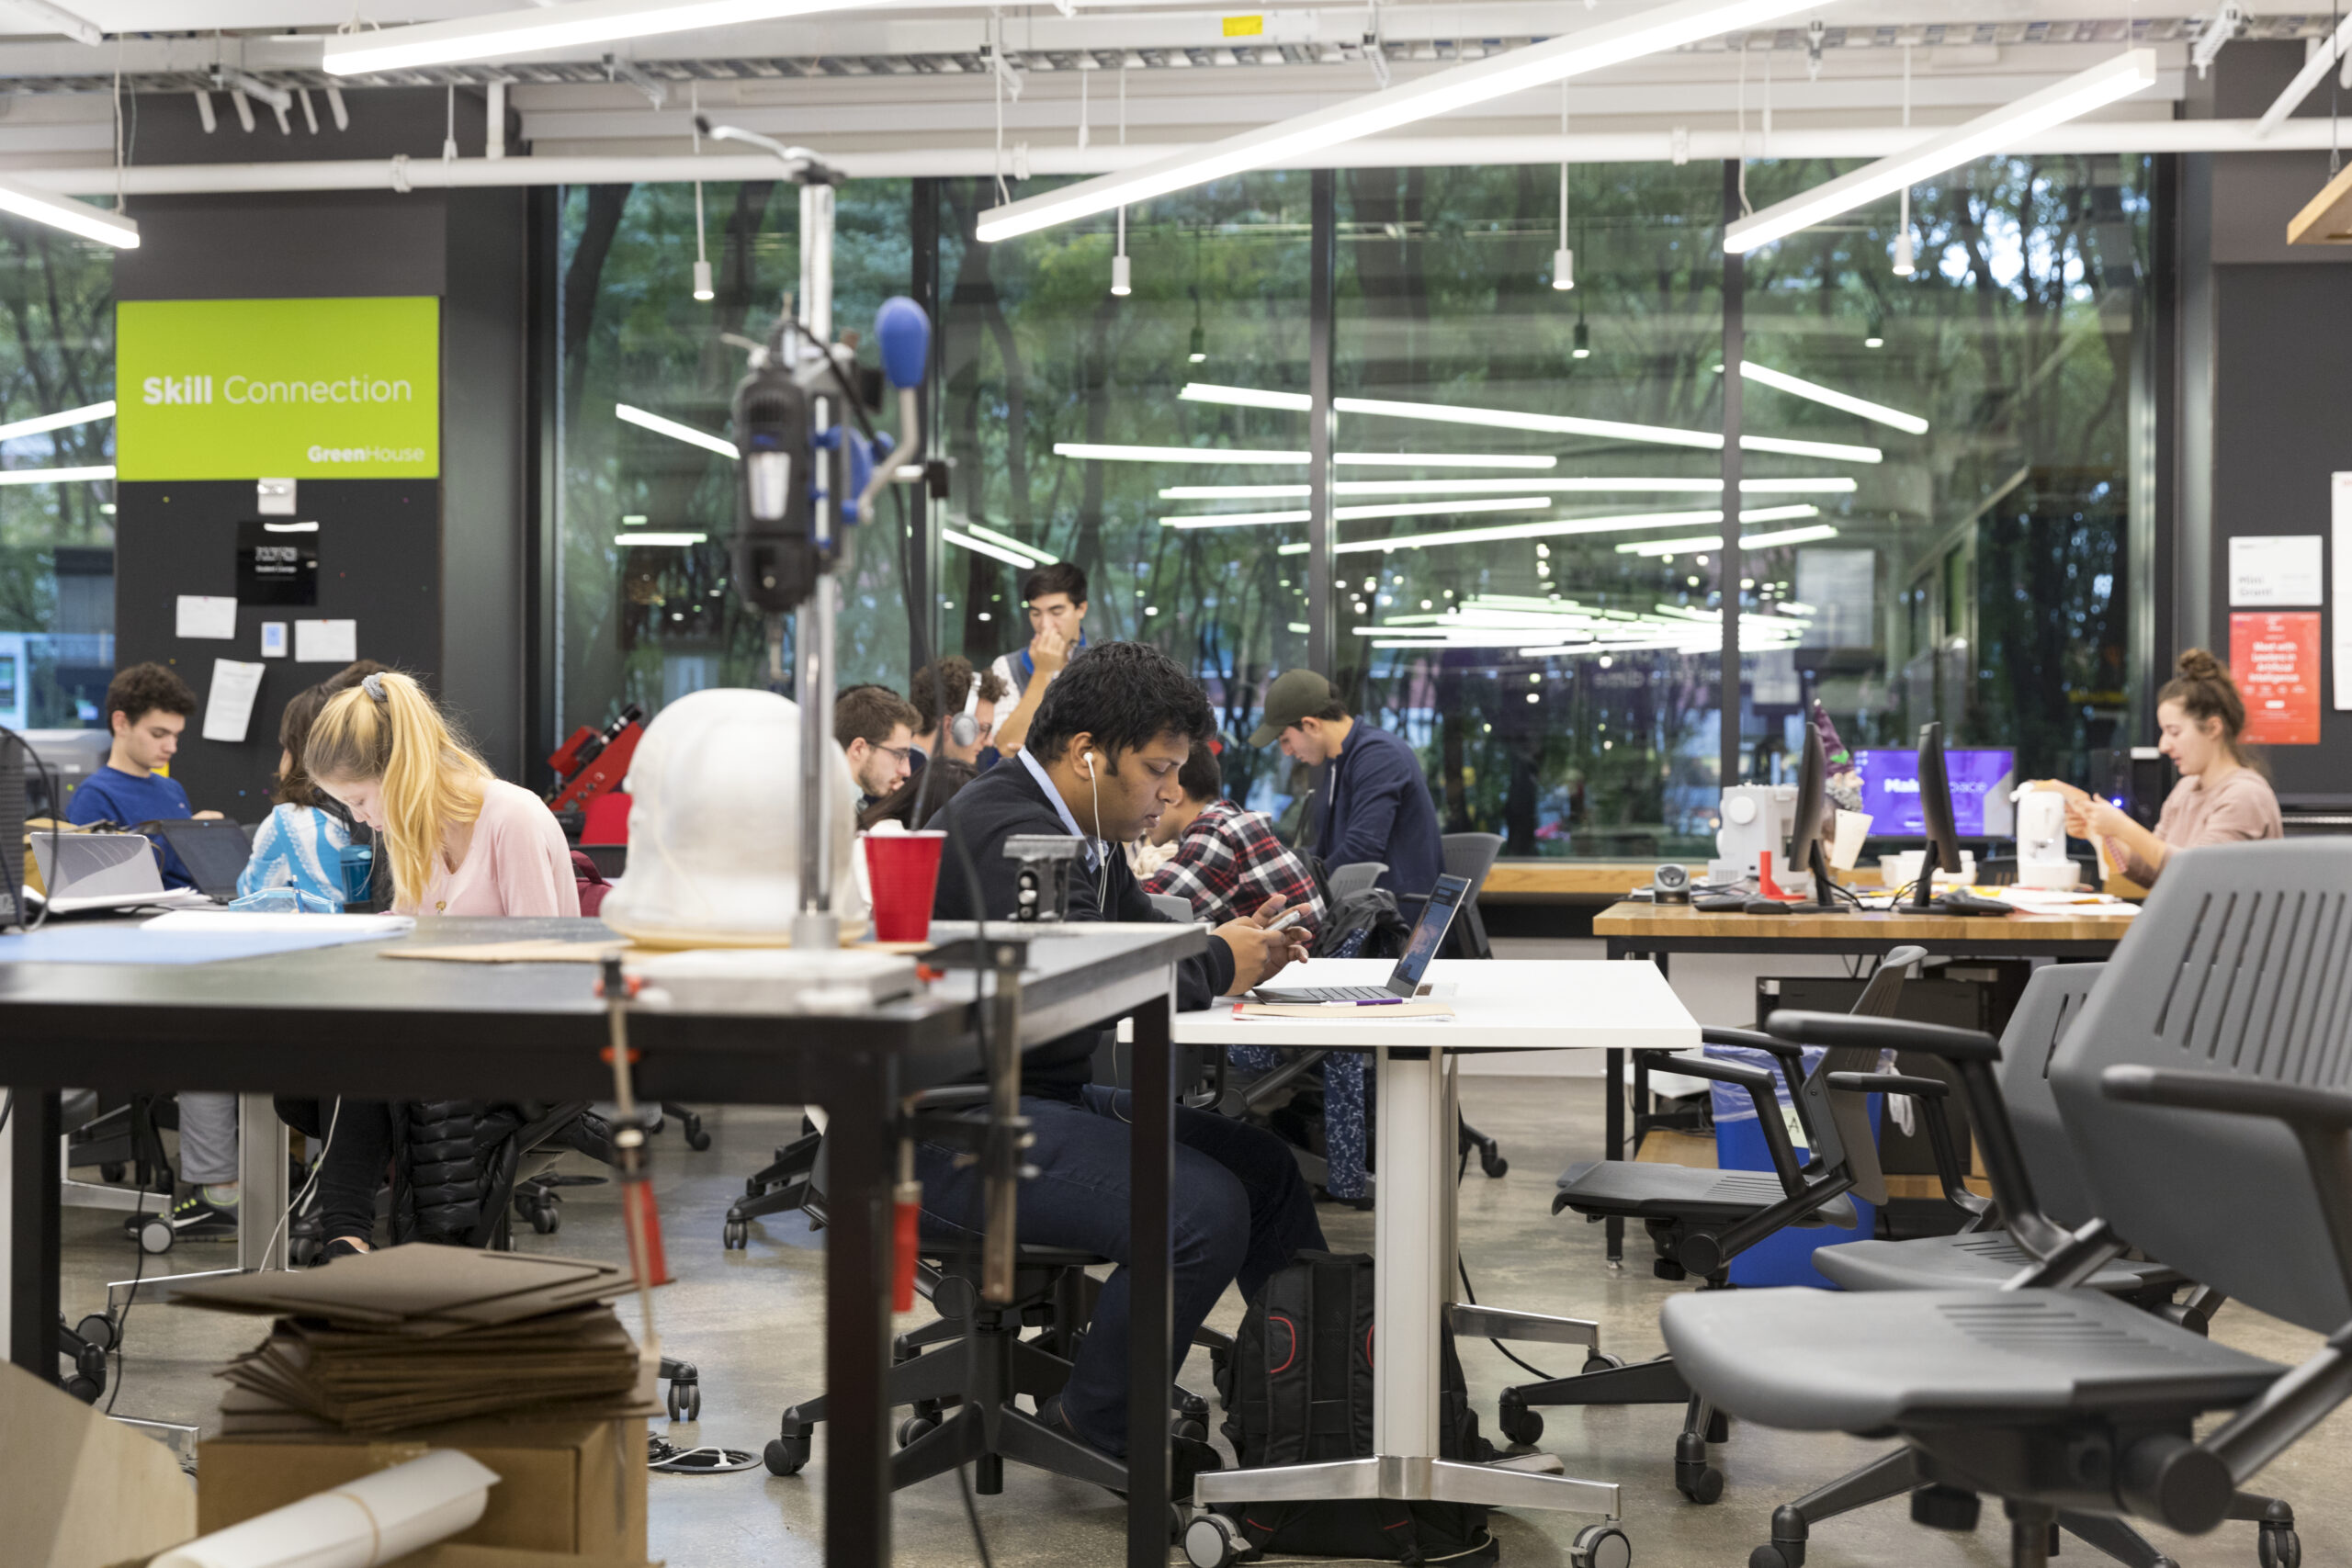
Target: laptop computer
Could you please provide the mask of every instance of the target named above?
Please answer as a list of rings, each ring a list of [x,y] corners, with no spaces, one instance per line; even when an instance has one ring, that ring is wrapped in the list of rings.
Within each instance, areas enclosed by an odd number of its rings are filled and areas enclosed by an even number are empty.
[[[177,856],[198,889],[209,898],[224,903],[236,898],[238,880],[252,857],[252,844],[243,826],[224,818],[155,820],[134,825],[130,831],[152,839],[161,838]]]
[[[213,908],[215,901],[196,889],[164,889],[153,845],[142,835],[121,833],[51,834],[37,830],[28,835],[51,913],[65,914],[137,908]],[[28,906],[42,897],[28,889]]]
[[[1252,995],[1261,1001],[1283,1004],[1349,1003],[1410,998],[1417,994],[1428,962],[1438,953],[1468,890],[1467,878],[1451,874],[1440,876],[1391,975],[1382,986],[1347,986],[1281,989],[1258,988]]]

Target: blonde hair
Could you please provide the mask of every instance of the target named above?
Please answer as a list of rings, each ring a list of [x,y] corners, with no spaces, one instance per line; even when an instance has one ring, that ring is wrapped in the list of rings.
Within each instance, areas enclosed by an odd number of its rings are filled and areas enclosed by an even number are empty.
[[[335,783],[379,782],[384,827],[381,836],[392,870],[395,908],[416,908],[450,829],[475,821],[482,807],[482,784],[493,777],[492,771],[453,729],[414,678],[390,671],[375,673],[331,698],[311,726],[300,766],[322,786]]]

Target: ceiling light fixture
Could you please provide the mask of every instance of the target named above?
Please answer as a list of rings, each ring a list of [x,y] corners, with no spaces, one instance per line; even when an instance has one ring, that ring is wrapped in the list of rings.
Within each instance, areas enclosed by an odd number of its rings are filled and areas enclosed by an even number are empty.
[[[571,0],[567,3],[448,20],[326,36],[322,67],[331,75],[345,76],[398,71],[465,61],[501,60],[514,55],[605,43],[628,39],[769,20],[842,8],[843,0]]]
[[[1056,443],[1054,455],[1072,459],[1249,466],[1304,467],[1309,462],[1309,454],[1302,450],[1269,449],[1231,449],[1178,446],[1156,446],[1091,443]],[[1557,458],[1550,456],[1482,454],[1339,453],[1332,458],[1337,464],[1385,467],[1493,468],[1519,469],[1547,469],[1556,466]]]
[[[1799,11],[1812,0],[1680,0],[1632,17],[1450,68],[1310,113],[991,209],[980,215],[976,235],[983,243],[1001,241],[1324,149],[1769,21]]]
[[[1743,550],[1804,544],[1837,536],[1840,530],[1830,525],[1816,525],[1809,526],[1753,535],[1744,535],[1739,541]],[[1719,536],[1631,542],[1616,546],[1616,553],[1649,557],[1660,557],[1713,548],[1721,543]],[[1743,513],[1743,522],[1749,516]]]
[[[1370,505],[1334,508],[1334,520],[1344,521],[1495,512],[1544,510],[1555,503],[1546,497],[1511,497],[1504,498]],[[1180,529],[1194,529],[1251,524],[1308,522],[1311,513],[1304,511],[1279,512],[1193,514],[1161,517],[1161,525]]]
[[[35,416],[0,425],[0,441],[70,427],[115,415],[118,407],[112,399],[104,401],[55,413]]]
[[[79,200],[54,195],[0,177],[0,210],[121,249],[137,248],[141,242],[137,222]]]
[[[2042,90],[1928,138],[1922,142],[1730,223],[1723,240],[1726,252],[1744,254],[1957,166],[1991,154],[2032,135],[2144,90],[2157,80],[2156,54],[2152,49],[2133,49]]]
[[[1896,276],[1908,277],[1916,273],[1910,218],[1910,186],[1907,183],[1901,190],[1898,227],[1891,270]],[[1903,46],[1903,83],[1902,124],[1906,130],[1911,126],[1912,45],[1906,41]]]
[[[622,421],[732,459],[738,459],[740,455],[734,444],[724,438],[624,403],[615,403],[615,414]]]
[[[1424,535],[1410,535],[1343,542],[1334,546],[1335,553],[1345,554],[1618,532],[1654,527],[1682,527],[1721,524],[1721,511],[1657,512],[1572,519],[1545,519],[1524,523],[1489,525]],[[1819,514],[1817,507],[1806,506],[1742,510],[1742,524]],[[1303,554],[1309,548],[1306,541],[1280,545],[1277,554]],[[1705,547],[1711,547],[1720,540],[1710,538]]]
[[[707,543],[707,534],[696,532],[667,532],[636,531],[624,535],[616,536],[614,542],[616,547],[684,547]]]
[[[1110,292],[1114,297],[1125,298],[1131,294],[1131,269],[1126,249],[1126,208],[1123,205],[1117,209],[1116,228],[1116,246],[1114,259]],[[1119,67],[1119,144],[1125,146],[1126,140],[1126,60],[1123,51]],[[1080,81],[1082,89],[1087,79],[1081,73]],[[1085,128],[1081,124],[1081,143]]]
[[[972,522],[967,518],[957,518],[955,525],[964,532],[978,538],[997,544],[1035,558],[1031,564],[1045,565],[1057,563],[1058,558],[1036,547]]]
[[[1742,378],[1830,407],[1914,434],[1925,434],[1930,428],[1929,422],[1924,418],[1830,389],[1743,359],[1739,367]]]
[[[1564,159],[1559,169],[1559,220],[1558,242],[1553,263],[1551,288],[1556,291],[1572,291],[1575,288],[1574,254],[1568,243],[1569,165]],[[1568,87],[1564,80],[1561,88],[1561,133],[1564,149],[1566,145],[1569,130]]]
[[[114,479],[117,471],[115,466],[107,464],[49,468],[0,470],[0,486],[63,483]]]
[[[1035,563],[1026,556],[994,543],[978,538],[950,527],[943,526],[940,531],[941,541],[1023,570],[1033,567]]]
[[[1338,480],[1331,487],[1339,495],[1442,495],[1536,491],[1585,494],[1643,493],[1719,494],[1723,487],[1719,478],[1577,478],[1566,479],[1473,477],[1454,479],[1392,480]],[[1175,486],[1161,488],[1157,493],[1161,500],[1231,500],[1306,496],[1311,487],[1304,484]],[[1742,479],[1742,494],[1850,494],[1858,488],[1851,477]]]
[[[712,270],[707,257],[705,207],[703,183],[697,179],[694,184],[695,218],[696,230],[696,257],[693,270],[693,298],[698,301],[707,302],[715,299]],[[690,116],[693,152],[696,157],[700,155],[702,118],[698,110],[698,83],[690,87]]]

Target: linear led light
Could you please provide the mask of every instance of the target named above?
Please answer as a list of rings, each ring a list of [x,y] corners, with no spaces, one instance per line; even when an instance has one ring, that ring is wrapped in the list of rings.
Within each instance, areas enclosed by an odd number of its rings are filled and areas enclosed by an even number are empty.
[[[141,242],[137,222],[82,201],[40,190],[0,177],[0,210],[121,249],[137,248]]]
[[[1931,425],[1924,418],[1830,389],[1743,359],[1739,365],[1742,378],[1867,419],[1915,435],[1927,434]]]
[[[1244,449],[1135,446],[1085,443],[1056,443],[1055,456],[1083,460],[1188,463],[1234,466],[1305,467],[1312,460],[1306,451],[1277,449]],[[1498,468],[1520,469],[1547,469],[1556,466],[1557,458],[1551,456],[1482,454],[1338,453],[1332,461],[1343,465],[1387,467]]]
[[[1503,428],[1611,440],[1626,440],[1705,450],[1720,450],[1724,442],[1720,432],[1494,409],[1415,401],[1343,397],[1332,400],[1337,412]],[[1742,449],[1875,464],[1883,460],[1880,449],[1868,446],[1743,434]],[[1299,399],[1304,396],[1195,383],[1183,387],[1179,398],[1193,401],[1292,408],[1305,406],[1299,401],[1272,402],[1262,400]]]
[[[1385,467],[1494,468],[1519,469],[1550,469],[1557,465],[1557,457],[1549,456],[1487,454],[1336,453],[1334,462],[1340,465]]]
[[[1341,521],[1478,513],[1543,510],[1555,503],[1545,497],[1512,497],[1492,499],[1383,504],[1333,508],[1334,520]],[[1245,525],[1307,522],[1312,514],[1305,511],[1188,514],[1160,518],[1162,526],[1186,530]]]
[[[1025,554],[1017,553],[998,544],[960,532],[954,528],[943,526],[940,535],[943,542],[954,545],[969,551],[991,558],[1018,568],[1028,569],[1037,564]]]
[[[1722,539],[1717,536],[1668,540],[1638,541],[1617,545],[1616,553],[1653,557],[1663,557],[1720,548]],[[1836,536],[1839,530],[1826,524],[1755,535],[1743,535],[1738,544],[1743,550],[1810,543]]]
[[[1200,383],[1187,383],[1179,392],[1180,400],[1202,401],[1234,406],[1257,407],[1298,412],[1311,412],[1312,400],[1308,394]]]
[[[116,478],[116,468],[112,465],[94,465],[80,467],[0,470],[0,485],[26,485],[104,480]]]
[[[117,404],[112,399],[95,404],[0,424],[0,441],[74,426],[116,415]]]
[[[735,25],[842,8],[842,0],[573,0],[570,3],[451,20],[326,36],[322,68],[333,75],[366,74],[471,60],[500,60],[514,55],[589,45],[658,34]]]
[[[732,459],[739,459],[738,450],[733,443],[724,438],[625,403],[616,403],[614,412],[620,420]]]
[[[1302,523],[1311,521],[1312,513],[1305,510],[1291,511],[1243,512],[1212,514],[1165,516],[1159,519],[1161,526],[1186,530],[1216,527]]]
[[[1178,486],[1165,487],[1158,491],[1158,498],[1164,500],[1255,500],[1309,496],[1312,487],[1307,484],[1296,484]],[[1497,480],[1498,484],[1519,488],[1530,481]]]
[[[1503,478],[1465,478],[1443,479],[1383,480],[1340,480],[1331,487],[1336,495],[1444,495],[1541,491],[1554,493],[1639,493],[1717,494],[1722,491],[1722,480],[1713,478],[1584,478],[1563,479]],[[1157,491],[1161,500],[1247,500],[1307,496],[1312,487],[1302,484],[1171,486]],[[1838,477],[1742,479],[1742,494],[1852,494],[1858,488],[1852,478]]]
[[[615,536],[615,547],[689,547],[706,543],[707,535],[697,532],[666,532],[638,530]]]
[[[979,219],[976,235],[983,243],[1001,241],[1323,149],[1775,19],[1805,8],[1792,0],[1680,0],[1635,16],[1438,72],[1328,107],[987,211]]]
[[[965,519],[959,519],[956,525],[962,531],[977,538],[997,544],[1034,558],[1034,565],[1055,564],[1058,558],[1036,547]]]
[[[1743,254],[1974,160],[1990,155],[2026,138],[2143,90],[2156,81],[2156,54],[2151,49],[2133,49],[2042,90],[1926,139],[1911,148],[1882,159],[1727,225],[1723,243],[1727,253]]]
[[[1681,527],[1722,523],[1721,511],[1657,512],[1573,519],[1546,519],[1525,523],[1490,525],[1425,535],[1412,535],[1344,542],[1334,546],[1334,554],[1363,553],[1519,539],[1554,537],[1665,526]],[[1741,521],[1746,523],[1818,515],[1818,508],[1807,503],[1794,506],[1741,510]],[[1306,542],[1278,546],[1277,554],[1304,554],[1309,547]],[[1700,548],[1721,544],[1717,537]]]

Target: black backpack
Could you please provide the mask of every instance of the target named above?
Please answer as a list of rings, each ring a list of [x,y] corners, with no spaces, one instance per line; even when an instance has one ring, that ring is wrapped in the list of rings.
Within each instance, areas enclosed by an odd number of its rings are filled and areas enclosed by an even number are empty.
[[[1327,912],[1309,948],[1311,957],[1353,957],[1395,958],[1405,953],[1413,927],[1403,917],[1395,895],[1385,888],[1366,888],[1341,899],[1333,897],[1326,868],[1318,856],[1301,853]]]
[[[1244,1469],[1366,1458],[1373,1454],[1373,1360],[1376,1351],[1373,1258],[1369,1256],[1303,1251],[1250,1302],[1217,1388],[1227,1414],[1222,1428]],[[1498,1558],[1484,1506],[1453,1503],[1350,1500],[1237,1504],[1226,1509],[1251,1551],[1429,1563],[1489,1564]],[[1498,1451],[1479,1435],[1450,1326],[1442,1330],[1440,1458],[1483,1463]]]

